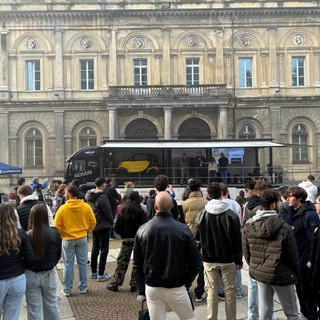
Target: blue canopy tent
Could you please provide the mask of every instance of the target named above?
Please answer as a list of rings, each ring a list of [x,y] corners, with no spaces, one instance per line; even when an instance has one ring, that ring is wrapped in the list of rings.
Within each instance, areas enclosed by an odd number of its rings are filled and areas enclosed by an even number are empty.
[[[17,174],[21,174],[22,172],[22,168],[13,166],[0,162],[0,176],[2,175]]]

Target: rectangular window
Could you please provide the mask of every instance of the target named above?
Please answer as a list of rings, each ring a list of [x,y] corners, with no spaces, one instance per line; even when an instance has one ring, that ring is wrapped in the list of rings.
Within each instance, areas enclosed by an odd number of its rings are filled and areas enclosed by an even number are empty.
[[[42,144],[42,140],[38,139],[36,140],[31,140],[27,141],[26,146],[26,165],[27,167],[31,167],[42,166],[43,164],[43,157],[42,150],[43,152]]]
[[[198,58],[196,59],[186,59],[186,85],[199,85],[200,83],[200,69],[199,60]]]
[[[295,87],[304,86],[305,84],[305,57],[292,57],[291,63],[292,77],[292,86]]]
[[[28,60],[30,61],[26,61],[26,90],[31,91],[41,90],[40,89],[40,61],[38,60]]]
[[[147,86],[148,82],[147,81],[147,59],[135,59],[133,60],[134,68],[134,86]]]
[[[94,88],[94,60],[80,60],[80,86],[81,90],[93,90]]]
[[[252,58],[239,58],[239,87],[243,88],[252,87]]]

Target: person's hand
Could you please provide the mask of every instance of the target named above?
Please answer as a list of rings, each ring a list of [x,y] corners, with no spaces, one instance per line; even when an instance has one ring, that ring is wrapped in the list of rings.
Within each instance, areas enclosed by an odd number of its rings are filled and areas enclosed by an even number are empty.
[[[137,301],[141,302],[146,301],[146,296],[144,295],[138,295],[136,299]]]
[[[243,264],[236,264],[236,270],[241,270],[243,268]]]
[[[312,265],[313,264],[309,261],[308,260],[307,265],[308,269],[311,269]]]

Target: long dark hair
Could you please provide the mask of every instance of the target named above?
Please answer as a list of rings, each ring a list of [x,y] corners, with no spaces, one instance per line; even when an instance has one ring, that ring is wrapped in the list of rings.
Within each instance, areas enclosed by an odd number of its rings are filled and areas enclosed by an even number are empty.
[[[0,204],[0,255],[9,254],[10,250],[15,250],[18,254],[19,250],[19,247],[21,240],[18,234],[17,223],[17,219],[15,214],[12,205],[3,203],[4,204]]]
[[[133,221],[137,220],[140,216],[137,214],[142,211],[143,211],[140,205],[139,193],[136,191],[131,191],[128,196],[127,200],[121,205],[120,214],[124,220]]]
[[[32,241],[31,241],[35,254],[37,258],[42,258],[44,254],[43,231],[43,226],[47,226],[49,225],[48,218],[48,213],[47,208],[45,204],[37,204],[32,207],[30,212],[28,224],[29,224],[29,228],[32,232]]]

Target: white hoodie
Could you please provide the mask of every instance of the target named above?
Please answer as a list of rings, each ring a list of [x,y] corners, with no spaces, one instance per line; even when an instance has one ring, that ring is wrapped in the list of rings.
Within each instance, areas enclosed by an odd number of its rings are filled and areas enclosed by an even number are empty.
[[[312,182],[307,180],[302,182],[297,186],[304,188],[308,195],[308,197],[309,198],[305,199],[311,201],[313,203],[315,202],[315,198],[318,192],[318,188]]]

